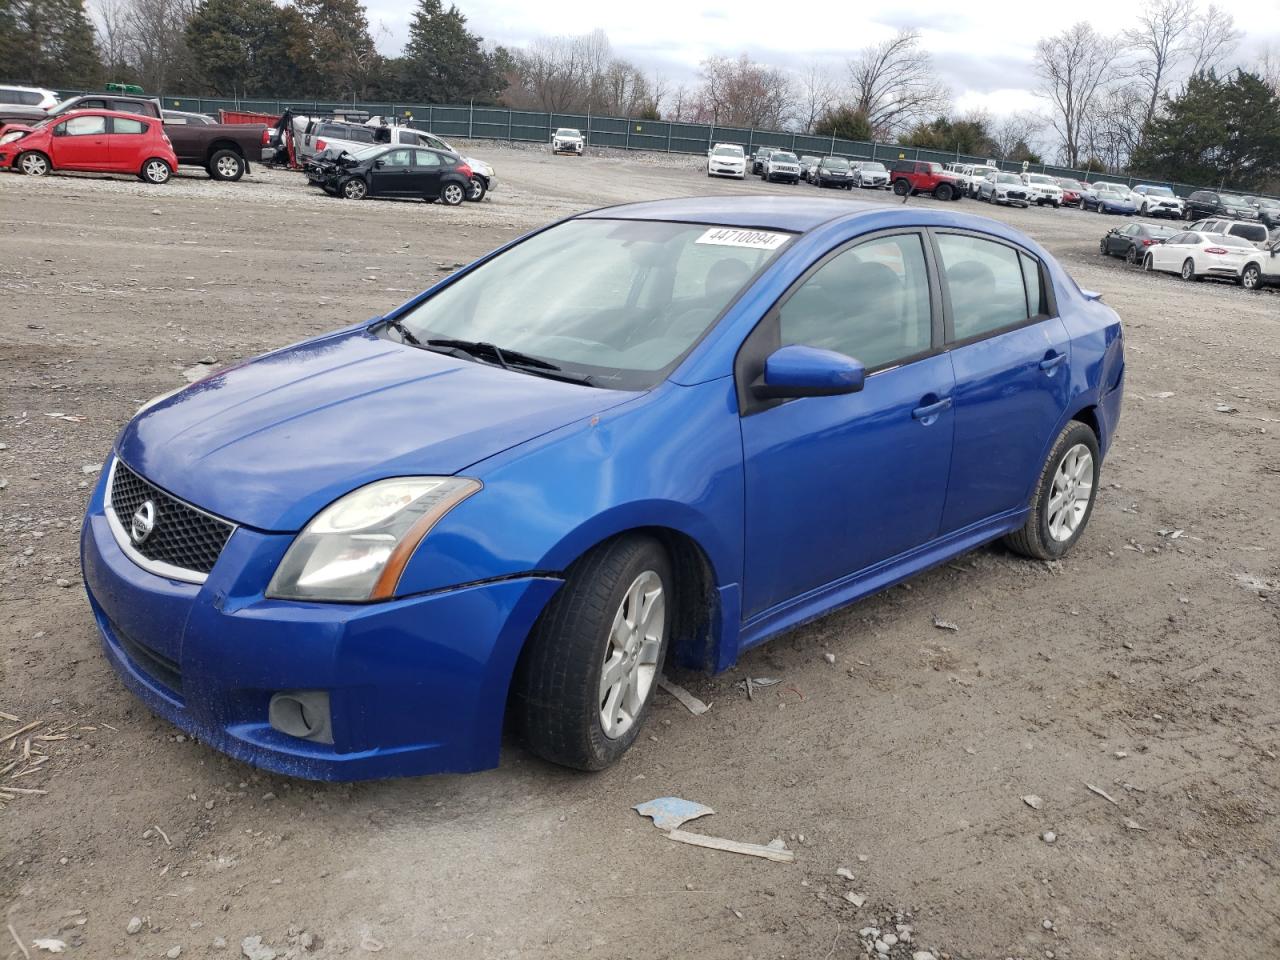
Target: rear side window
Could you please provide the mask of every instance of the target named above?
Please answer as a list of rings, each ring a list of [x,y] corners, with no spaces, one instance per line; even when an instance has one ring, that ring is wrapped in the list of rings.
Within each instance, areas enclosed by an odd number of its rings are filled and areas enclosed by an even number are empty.
[[[929,350],[933,341],[928,277],[920,235],[909,234],[872,239],[840,253],[813,272],[779,309],[779,326],[782,345],[799,344],[832,350],[857,359],[869,370],[884,367]]]
[[[1234,224],[1229,228],[1229,233],[1254,243],[1265,241],[1268,235],[1266,227],[1259,224]]]
[[[148,111],[144,105],[135,101],[113,101],[111,108],[119,112],[141,115],[148,115]]]
[[[436,168],[441,166],[441,157],[433,151],[420,149],[415,151],[416,163],[417,167],[432,168]]]
[[[1021,261],[1026,291],[1028,317],[1045,316],[1049,315],[1050,311],[1046,288],[1043,280],[1044,272],[1042,266],[1038,260],[1024,253],[1019,253]]]
[[[72,109],[108,109],[106,101],[99,99],[85,99],[76,103]]]
[[[977,237],[951,234],[938,234],[937,239],[942,261],[942,270],[950,293],[953,341],[967,340],[1024,322],[1030,315],[1022,255],[1012,247]]]
[[[112,131],[114,134],[133,135],[143,134],[147,129],[147,125],[141,121],[117,117],[112,119]]]
[[[42,94],[32,91],[26,91],[9,88],[0,88],[0,102],[18,105],[35,106],[39,105],[42,99]]]

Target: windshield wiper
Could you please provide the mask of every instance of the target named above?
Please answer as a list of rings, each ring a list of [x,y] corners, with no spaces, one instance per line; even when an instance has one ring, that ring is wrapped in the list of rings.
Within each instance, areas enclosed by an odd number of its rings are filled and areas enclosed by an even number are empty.
[[[537,357],[507,348],[502,348],[490,342],[445,338],[431,338],[426,341],[425,349],[448,353],[458,351],[474,356],[490,354],[503,369],[516,369],[531,374],[583,385],[592,385],[592,376],[565,371],[557,365]]]
[[[415,347],[424,347],[423,343],[405,326],[402,320],[396,318],[387,322],[387,325],[395,328],[402,338],[403,341]]]
[[[560,371],[560,367],[545,360],[507,348],[501,348],[491,342],[446,338],[433,338],[426,341],[427,348],[439,347],[445,350],[458,350],[473,355],[487,354],[493,356],[501,367],[522,366],[551,371]]]

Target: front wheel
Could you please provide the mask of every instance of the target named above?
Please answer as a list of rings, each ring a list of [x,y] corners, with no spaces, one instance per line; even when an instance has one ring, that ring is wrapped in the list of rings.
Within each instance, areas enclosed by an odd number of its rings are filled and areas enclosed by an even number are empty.
[[[51,171],[51,165],[49,159],[44,154],[33,151],[22,154],[18,161],[18,166],[22,173],[29,176],[45,176]]]
[[[484,199],[487,192],[487,185],[483,179],[478,176],[473,175],[470,180],[468,193],[466,199],[473,202],[478,202]]]
[[[1252,290],[1257,290],[1261,288],[1261,269],[1257,264],[1251,263],[1246,265],[1241,276],[1241,284],[1245,289]]]
[[[1044,465],[1030,507],[1030,512],[1023,527],[1005,538],[1006,544],[1017,553],[1039,560],[1055,560],[1066,554],[1078,539],[1088,522],[1095,501],[1101,460],[1097,438],[1090,427],[1078,421],[1070,421],[1059,434]]]
[[[445,184],[441,192],[441,199],[444,204],[450,206],[456,206],[461,204],[466,197],[466,192],[463,186],[456,182],[451,181]]]
[[[893,192],[899,196],[907,196],[911,191],[911,184],[905,179],[896,180],[893,186]]]
[[[951,185],[943,183],[937,186],[935,190],[935,198],[941,201],[951,201],[954,191]]]
[[[340,193],[343,198],[350,200],[362,200],[368,195],[368,188],[364,180],[358,177],[353,177],[341,185],[340,189]]]
[[[526,643],[513,680],[511,710],[525,742],[533,752],[550,761],[582,770],[601,770],[618,760],[634,741],[646,717],[666,653],[671,622],[671,568],[665,549],[652,537],[631,535],[612,540],[585,555],[570,567],[564,585],[541,614]]]
[[[166,183],[172,175],[172,169],[166,160],[156,158],[151,158],[144,164],[140,173],[140,178],[145,182],[158,185]]]

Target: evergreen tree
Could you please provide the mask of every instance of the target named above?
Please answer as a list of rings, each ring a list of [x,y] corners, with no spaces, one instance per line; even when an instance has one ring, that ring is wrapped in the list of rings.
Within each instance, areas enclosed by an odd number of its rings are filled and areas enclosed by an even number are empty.
[[[186,41],[199,68],[214,93],[223,96],[257,96],[284,95],[290,81],[301,72],[291,41],[297,26],[288,9],[276,7],[270,0],[204,0],[186,30]]]
[[[481,38],[467,31],[465,16],[452,4],[445,10],[440,0],[419,0],[410,24],[410,35],[402,60],[402,97],[426,103],[464,102],[473,99],[491,101],[495,99],[502,84],[495,59],[482,51]],[[504,63],[511,58],[503,49]]]
[[[832,108],[825,112],[815,125],[814,133],[819,136],[834,136],[841,139],[860,141],[871,141],[873,137],[872,126],[865,112],[852,106],[843,105]]]
[[[1191,76],[1184,90],[1176,97],[1168,98],[1163,113],[1144,128],[1143,139],[1131,162],[1133,169],[1153,178],[1192,183],[1223,184],[1242,189],[1261,189],[1280,175],[1280,98],[1259,75],[1240,71],[1225,81],[1211,71]]]
[[[103,70],[91,23],[84,8],[84,0],[0,0],[0,75],[14,82],[26,82],[34,85],[77,88],[94,88],[101,82]]]
[[[294,6],[305,22],[310,43],[311,71],[315,96],[343,98],[367,98],[381,68],[381,61],[370,33],[366,10],[359,0],[295,0]]]

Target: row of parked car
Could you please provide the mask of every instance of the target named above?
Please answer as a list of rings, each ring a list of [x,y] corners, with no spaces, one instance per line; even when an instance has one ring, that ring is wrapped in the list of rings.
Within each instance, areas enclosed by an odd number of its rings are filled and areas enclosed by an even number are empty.
[[[1110,230],[1099,240],[1099,251],[1103,256],[1118,257],[1147,271],[1176,274],[1186,281],[1225,279],[1251,290],[1259,290],[1265,286],[1280,286],[1280,229],[1270,232],[1261,223],[1204,218],[1185,227],[1149,222],[1133,222]]]

